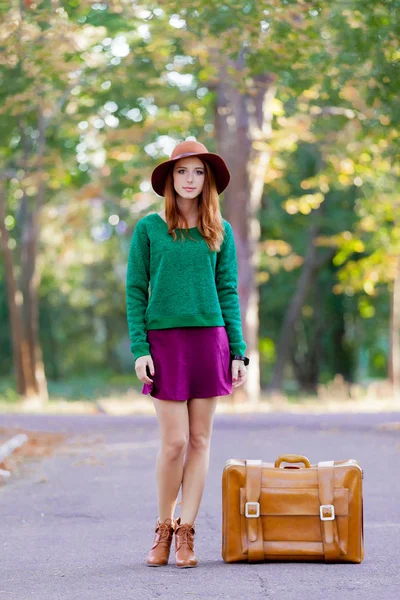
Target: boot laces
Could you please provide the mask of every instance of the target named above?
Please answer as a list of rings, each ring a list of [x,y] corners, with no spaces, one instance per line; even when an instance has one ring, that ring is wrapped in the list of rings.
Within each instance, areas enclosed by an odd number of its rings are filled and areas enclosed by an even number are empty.
[[[165,523],[161,523],[158,527],[159,541],[168,541],[168,539],[170,535],[170,525],[169,525]]]
[[[185,543],[186,544],[190,547],[192,547],[194,539],[194,532],[191,525],[182,525],[177,529],[176,534],[178,536],[180,543],[181,544]]]

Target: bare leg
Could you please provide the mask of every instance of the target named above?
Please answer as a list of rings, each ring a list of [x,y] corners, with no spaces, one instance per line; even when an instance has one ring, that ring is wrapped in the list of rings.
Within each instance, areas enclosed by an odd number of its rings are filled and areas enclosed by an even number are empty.
[[[188,401],[189,423],[189,440],[183,472],[181,518],[181,523],[188,523],[193,524],[196,518],[200,504],[203,492],[209,464],[210,446],[214,414],[217,405],[218,397],[211,398],[193,398]]]
[[[189,428],[188,407],[186,402],[160,400],[153,398],[158,420],[161,438],[161,446],[158,453],[156,465],[156,474],[158,494],[158,508],[160,521],[173,517],[179,491],[182,482],[184,457],[189,437]]]

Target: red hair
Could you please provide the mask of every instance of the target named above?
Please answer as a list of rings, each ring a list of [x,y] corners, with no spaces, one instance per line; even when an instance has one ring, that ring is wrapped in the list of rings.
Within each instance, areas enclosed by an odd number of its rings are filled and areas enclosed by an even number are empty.
[[[199,213],[198,228],[209,247],[211,251],[219,251],[224,237],[224,229],[219,202],[219,196],[217,192],[213,171],[206,161],[202,161],[205,168],[205,175],[203,189],[198,199],[198,207]],[[179,211],[176,201],[176,194],[173,181],[173,166],[166,177],[164,196],[165,200],[165,214],[168,227],[168,231],[176,242],[177,237],[175,229],[181,224],[184,228],[188,228],[188,223],[184,216]]]

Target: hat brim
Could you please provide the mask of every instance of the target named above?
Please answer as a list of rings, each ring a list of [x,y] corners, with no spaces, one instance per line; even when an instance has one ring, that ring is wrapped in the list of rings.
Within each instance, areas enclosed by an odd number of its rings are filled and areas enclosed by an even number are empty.
[[[218,194],[222,193],[228,185],[230,180],[230,173],[224,160],[218,154],[212,153],[188,153],[164,162],[157,166],[153,171],[151,177],[152,186],[155,192],[160,196],[164,196],[165,182],[169,171],[174,163],[184,158],[193,157],[198,157],[209,164],[213,171]]]

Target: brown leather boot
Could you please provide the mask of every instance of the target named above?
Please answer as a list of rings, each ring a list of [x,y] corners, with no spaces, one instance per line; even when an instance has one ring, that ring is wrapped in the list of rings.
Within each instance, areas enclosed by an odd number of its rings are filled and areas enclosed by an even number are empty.
[[[181,525],[181,519],[177,518],[175,526],[175,542],[176,566],[180,568],[191,567],[197,567],[198,561],[194,551],[194,538],[195,532],[194,525],[186,523]]]
[[[175,523],[173,519],[167,518],[164,522],[160,522],[159,518],[157,518],[154,541],[151,549],[147,556],[147,565],[156,567],[163,566],[168,564],[171,544],[175,527]]]

